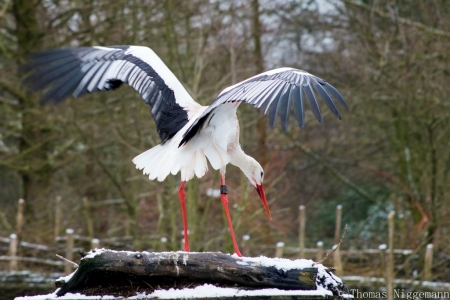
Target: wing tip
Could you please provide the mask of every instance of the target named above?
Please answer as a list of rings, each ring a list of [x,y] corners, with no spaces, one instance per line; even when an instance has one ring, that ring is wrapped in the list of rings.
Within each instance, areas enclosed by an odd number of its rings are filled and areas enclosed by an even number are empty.
[[[327,82],[324,82],[323,86],[337,101],[338,102],[346,109],[348,109],[348,105],[343,97],[337,89],[332,85]]]

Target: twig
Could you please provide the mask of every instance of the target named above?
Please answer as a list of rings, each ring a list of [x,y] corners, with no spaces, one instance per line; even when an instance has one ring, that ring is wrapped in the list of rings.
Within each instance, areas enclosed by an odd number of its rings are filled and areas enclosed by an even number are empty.
[[[330,255],[332,254],[340,247],[341,243],[342,243],[347,231],[348,225],[346,224],[341,238],[338,244],[333,248],[328,250],[327,253],[323,259],[318,262],[316,262],[312,265],[319,264],[323,263],[326,259],[327,260]]]
[[[317,162],[321,164],[336,177],[336,178],[349,187],[361,196],[367,200],[373,203],[377,203],[377,200],[373,197],[371,195],[348,178],[346,177],[329,164],[321,157],[298,143],[294,143],[294,147],[298,148],[304,153],[311,158]]]
[[[7,1],[3,6],[0,12],[0,19],[4,18],[11,2],[9,1]]]
[[[430,27],[422,23],[410,20],[405,18],[399,17],[395,19],[400,23],[415,27],[420,29],[428,33],[448,38],[450,37],[450,34],[447,32],[436,28]],[[345,3],[362,8],[368,11],[376,13],[380,17],[392,19],[393,18],[391,14],[386,13],[379,9],[351,0],[343,0]]]
[[[57,257],[66,262],[73,265],[74,267],[78,268],[79,266],[78,264],[63,257],[57,254],[55,254],[56,256]]]
[[[6,229],[12,231],[13,229],[13,228],[9,222],[8,221],[4,213],[2,212],[4,211],[0,211],[0,219],[1,219],[3,224]]]

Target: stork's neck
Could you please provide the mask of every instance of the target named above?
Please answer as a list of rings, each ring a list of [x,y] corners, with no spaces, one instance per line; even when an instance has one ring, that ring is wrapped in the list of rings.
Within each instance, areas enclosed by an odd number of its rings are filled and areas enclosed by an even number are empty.
[[[245,153],[241,148],[239,144],[230,154],[230,163],[238,167],[243,171],[245,172],[243,169],[243,167],[249,165],[249,160],[251,157],[246,154]]]
[[[239,146],[230,153],[230,158],[231,158],[230,162],[231,164],[236,166],[241,169],[241,170],[252,183],[254,183],[254,176],[255,168],[261,168],[260,164],[252,157],[244,153],[239,144]]]

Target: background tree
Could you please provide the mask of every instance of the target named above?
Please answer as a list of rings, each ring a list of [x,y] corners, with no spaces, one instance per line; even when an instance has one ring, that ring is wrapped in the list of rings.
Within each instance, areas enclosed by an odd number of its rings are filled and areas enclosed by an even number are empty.
[[[372,247],[385,242],[385,216],[392,208],[398,212],[398,247],[415,248],[432,241],[439,254],[449,250],[444,241],[448,238],[449,186],[450,155],[448,150],[450,110],[446,95],[450,94],[449,75],[450,12],[446,1],[351,1],[208,1],[108,1],[102,0],[56,1],[2,1],[0,11],[0,156],[0,236],[11,233],[17,199],[22,196],[27,202],[27,227],[23,235],[29,241],[52,243],[54,208],[52,204],[58,194],[63,198],[64,227],[74,227],[80,234],[101,237],[132,235],[135,249],[159,249],[161,237],[168,237],[167,249],[181,249],[181,215],[177,198],[178,180],[171,176],[163,183],[149,181],[130,161],[137,155],[160,142],[147,108],[133,90],[125,86],[114,92],[88,95],[80,99],[71,99],[55,107],[38,105],[38,95],[28,94],[17,71],[28,53],[38,50],[77,46],[131,44],[149,46],[160,56],[198,102],[207,105],[224,88],[265,70],[285,66],[297,67],[324,78],[338,88],[349,103],[349,110],[342,113],[344,121],[335,120],[325,109],[325,125],[317,123],[311,113],[307,111],[305,131],[292,122],[285,133],[278,126],[267,131],[266,122],[250,105],[239,108],[242,148],[261,161],[266,170],[265,185],[274,220],[268,221],[254,191],[240,172],[231,165],[227,171],[236,235],[250,234],[253,246],[283,240],[296,245],[299,203],[307,206],[308,214],[308,245],[322,238],[328,247],[333,243],[334,210],[337,203],[344,206],[343,222],[350,224],[347,246]],[[192,241],[192,251],[233,249],[219,200],[206,195],[207,188],[218,188],[218,173],[210,171],[205,177],[188,183],[188,218]],[[88,197],[92,231],[81,213],[82,197]],[[104,206],[104,199],[120,199],[116,205]]]

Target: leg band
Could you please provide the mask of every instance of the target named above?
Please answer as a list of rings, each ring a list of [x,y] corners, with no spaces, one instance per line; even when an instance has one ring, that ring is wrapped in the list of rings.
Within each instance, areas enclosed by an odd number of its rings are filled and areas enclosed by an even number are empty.
[[[225,185],[221,185],[220,188],[220,193],[223,194],[227,194],[227,186]]]

